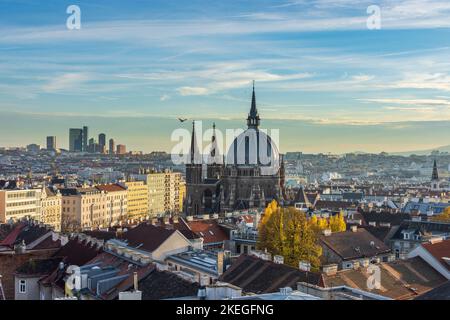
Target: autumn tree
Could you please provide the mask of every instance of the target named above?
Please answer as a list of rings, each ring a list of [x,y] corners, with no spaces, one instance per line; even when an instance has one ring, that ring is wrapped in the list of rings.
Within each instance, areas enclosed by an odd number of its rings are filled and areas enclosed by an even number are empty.
[[[257,247],[261,250],[267,249],[272,255],[282,255],[286,264],[294,267],[298,267],[300,261],[306,261],[310,262],[313,269],[317,270],[320,265],[320,257],[322,253],[322,249],[318,243],[318,235],[317,228],[313,227],[311,223],[303,212],[299,211],[294,208],[282,208],[269,205],[271,210],[268,210],[269,215],[263,218],[260,225]]]
[[[342,211],[337,215],[331,216],[329,220],[329,230],[330,228],[332,232],[342,232],[346,231],[346,224],[344,219],[344,215]]]
[[[432,221],[439,222],[450,222],[450,207],[447,207],[443,212],[442,214],[435,216],[432,219]]]

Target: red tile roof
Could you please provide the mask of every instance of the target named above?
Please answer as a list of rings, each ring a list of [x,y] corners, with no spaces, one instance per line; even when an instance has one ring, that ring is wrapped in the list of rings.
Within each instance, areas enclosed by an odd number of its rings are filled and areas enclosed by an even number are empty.
[[[201,220],[197,221],[188,221],[187,223],[190,229],[199,236],[203,238],[203,242],[207,244],[208,243],[217,243],[222,242],[229,239],[228,234],[218,225],[217,221],[209,220]]]
[[[1,243],[0,241],[0,246],[6,246],[11,247],[15,242],[22,230],[26,225],[23,223],[19,223],[5,238]]]
[[[449,258],[450,258],[450,240],[443,240],[443,241],[432,243],[426,243],[422,245],[429,253],[445,267],[450,271],[450,265],[443,259],[444,257]]]
[[[96,188],[101,191],[108,192],[119,192],[126,191],[126,188],[123,187],[117,184],[109,184],[105,185],[97,185]]]

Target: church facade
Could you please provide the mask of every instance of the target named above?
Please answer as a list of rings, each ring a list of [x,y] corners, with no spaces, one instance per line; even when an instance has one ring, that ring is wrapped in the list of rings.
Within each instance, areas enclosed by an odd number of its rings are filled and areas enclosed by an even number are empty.
[[[260,129],[260,119],[256,105],[255,89],[253,85],[251,108],[247,120],[247,129],[235,138],[225,157],[220,154],[216,139],[215,125],[213,125],[213,134],[211,138],[211,149],[206,162],[202,161],[203,157],[198,150],[195,131],[195,123],[193,123],[189,160],[186,166],[186,195],[184,208],[186,215],[196,215],[225,212],[255,208],[263,208],[274,199],[280,202],[284,201],[284,163],[282,157],[280,157],[278,147],[266,133]]]

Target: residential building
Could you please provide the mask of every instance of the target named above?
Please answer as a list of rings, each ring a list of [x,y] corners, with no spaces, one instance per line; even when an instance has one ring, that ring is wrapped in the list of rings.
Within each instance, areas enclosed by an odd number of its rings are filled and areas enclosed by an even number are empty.
[[[279,263],[272,262],[270,259],[265,259],[259,258],[253,255],[242,254],[236,261],[231,264],[224,273],[220,276],[219,281],[229,283],[242,289],[243,294],[260,294],[277,292],[282,288],[289,287],[296,290],[298,282],[305,282],[316,285],[320,285],[321,281],[321,274],[318,272],[308,272]]]
[[[11,220],[17,221],[27,217],[34,219],[37,221],[41,218],[41,199],[42,189],[0,189],[0,223],[5,223]]]
[[[128,219],[139,220],[146,219],[149,215],[149,207],[148,202],[149,198],[148,194],[149,190],[147,186],[144,181],[131,181],[129,182],[125,182],[124,184],[127,189],[127,197],[128,201],[127,208],[127,215]]]
[[[420,257],[422,259],[437,271],[444,277],[448,280],[450,280],[450,240],[435,239],[428,242],[422,244],[409,253],[408,258]]]
[[[104,193],[106,197],[106,210],[105,214],[109,226],[119,225],[123,221],[127,220],[127,209],[128,207],[127,192],[126,188],[118,184],[107,184],[103,185],[97,185],[96,188]]]
[[[81,229],[105,227],[109,226],[109,218],[107,215],[107,201],[106,194],[102,191],[93,187],[82,187],[78,188],[65,188],[60,190],[62,197],[62,231],[71,231]]]
[[[53,190],[52,188],[44,187],[42,192],[41,205],[41,214],[40,221],[45,224],[51,226],[55,231],[59,232],[61,231],[62,207],[62,196],[58,189]]]
[[[320,242],[323,252],[321,258],[323,265],[332,264],[337,264],[340,269],[354,269],[363,266],[367,267],[371,263],[376,263],[392,261],[395,257],[391,253],[390,248],[377,238],[365,229],[352,226],[350,231],[332,233],[327,229],[320,238]]]

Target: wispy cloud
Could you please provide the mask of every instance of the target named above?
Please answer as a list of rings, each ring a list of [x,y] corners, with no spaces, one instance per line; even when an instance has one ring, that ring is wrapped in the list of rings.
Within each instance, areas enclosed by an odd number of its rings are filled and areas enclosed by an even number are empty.
[[[72,89],[85,82],[89,80],[89,76],[87,74],[71,73],[65,73],[67,74],[59,75],[52,79],[46,84],[41,88],[45,91],[50,93],[68,89]]]

